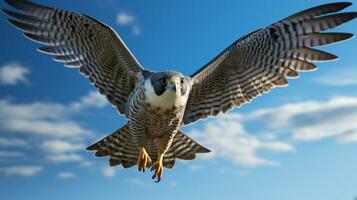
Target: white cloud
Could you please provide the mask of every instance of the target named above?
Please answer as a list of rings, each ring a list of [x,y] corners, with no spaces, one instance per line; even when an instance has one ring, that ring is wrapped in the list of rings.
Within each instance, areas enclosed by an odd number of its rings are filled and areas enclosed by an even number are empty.
[[[354,132],[348,133],[347,133],[337,138],[339,142],[346,143],[357,142],[357,131]]]
[[[27,147],[30,145],[27,142],[21,139],[4,138],[0,138],[0,147]]]
[[[141,30],[136,21],[135,16],[130,14],[126,12],[121,12],[117,14],[117,16],[116,20],[119,25],[123,26],[127,26],[131,27],[133,35],[136,36],[140,35],[141,34]]]
[[[106,99],[96,92],[90,92],[72,103],[64,104],[53,102],[15,103],[7,99],[0,99],[0,133],[13,134],[17,133],[30,135],[29,141],[8,137],[0,137],[0,147],[8,149],[5,151],[0,151],[0,157],[7,160],[11,157],[24,157],[25,153],[8,150],[15,147],[29,147],[31,142],[39,146],[38,148],[44,152],[43,158],[47,161],[55,163],[62,163],[75,162],[78,166],[87,167],[92,164],[87,161],[80,155],[74,152],[85,148],[81,141],[89,135],[93,135],[94,132],[80,125],[74,118],[88,109],[95,108],[102,108],[108,104]]]
[[[23,104],[16,104],[6,100],[0,100],[0,129],[7,131],[50,136],[57,137],[73,137],[71,138],[90,135],[94,132],[83,127],[70,118],[74,115],[76,115],[85,109],[92,108],[101,108],[108,104],[106,99],[96,92],[90,92],[89,94],[83,97],[78,101],[65,105],[57,103],[39,102]]]
[[[84,149],[84,145],[82,144],[74,144],[72,143],[59,140],[52,140],[50,141],[45,141],[42,143],[40,148],[44,151],[50,153],[66,153],[76,151],[82,149]]]
[[[346,143],[357,142],[357,97],[334,97],[326,101],[305,101],[294,103],[285,104],[274,108],[262,109],[243,114],[233,113],[220,116],[203,123],[203,128],[192,130],[190,134],[205,146],[212,149],[211,157],[219,157],[231,160],[236,164],[251,167],[263,165],[278,165],[276,161],[259,156],[259,151],[282,152],[295,152],[294,146],[286,142],[279,141],[283,133],[285,140],[294,140],[294,143],[299,142],[314,141],[329,138],[334,138],[341,143]],[[250,134],[245,128],[252,124],[256,125],[259,124],[259,130],[264,130],[264,132],[259,134]],[[285,136],[291,136],[290,138]]]
[[[254,167],[262,165],[278,165],[278,162],[266,159],[258,156],[257,153],[260,150],[265,150],[277,152],[290,152],[295,150],[290,144],[282,142],[269,140],[270,141],[265,141],[247,133],[244,127],[236,119],[239,115],[225,115],[227,116],[215,118],[217,120],[210,120],[204,124],[203,128],[199,130],[195,129],[189,133],[208,148],[212,148],[212,156],[219,157],[232,160],[236,164],[250,167]]]
[[[289,144],[284,142],[275,141],[271,141],[273,142],[265,142],[260,144],[260,148],[263,149],[270,150],[268,151],[281,152],[292,152],[296,150]]]
[[[115,169],[112,167],[106,167],[104,168],[103,168],[102,172],[104,176],[109,177],[114,177],[115,175]]]
[[[0,151],[0,158],[5,157],[23,157],[25,154],[23,152],[9,151]]]
[[[9,166],[11,167],[6,167],[0,168],[0,174],[2,174],[8,176],[32,176],[36,175],[42,171],[44,169],[40,166]]]
[[[120,25],[128,25],[132,24],[135,20],[135,17],[134,16],[129,14],[125,12],[121,12],[117,14],[117,23]]]
[[[353,136],[357,131],[357,97],[334,97],[327,101],[309,101],[283,105],[279,107],[260,110],[244,116],[246,121],[256,121],[256,123],[263,122],[268,127],[277,131],[291,133],[294,139],[302,141],[308,141],[319,140],[330,137],[342,137],[341,141],[353,140]]]
[[[8,123],[3,126],[3,128],[16,132],[27,133],[33,134],[44,135],[56,137],[71,137],[82,136],[92,134],[92,131],[83,128],[75,122],[71,121],[56,121],[34,120],[22,120],[18,119],[20,120],[14,120],[10,121],[9,119]]]
[[[109,104],[107,99],[97,91],[92,91],[87,94],[87,95],[83,97],[77,102],[72,103],[71,107],[76,110],[81,110],[87,108],[101,108]]]
[[[317,77],[315,81],[321,84],[332,86],[340,86],[357,85],[357,67],[339,67],[328,71],[328,73],[320,75],[322,76]]]
[[[93,163],[89,161],[84,161],[79,165],[82,167],[89,167],[93,165]]]
[[[57,154],[49,155],[45,158],[49,161],[57,163],[70,162],[75,162],[82,161],[83,159],[83,157],[77,154],[72,153],[70,154]]]
[[[21,82],[24,83],[28,83],[27,77],[25,76],[29,74],[29,70],[26,68],[17,63],[9,63],[0,68],[0,84],[7,85],[15,85]]]
[[[70,172],[60,172],[57,176],[58,178],[63,179],[67,179],[74,178],[76,175],[74,173]]]

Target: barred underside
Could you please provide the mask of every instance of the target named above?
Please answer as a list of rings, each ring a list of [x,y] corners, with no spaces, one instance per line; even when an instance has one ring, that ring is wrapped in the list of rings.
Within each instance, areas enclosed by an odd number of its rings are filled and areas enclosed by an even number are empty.
[[[345,40],[354,36],[349,33],[320,33],[323,31],[334,28],[357,17],[357,12],[349,12],[334,14],[330,14],[341,10],[351,5],[351,3],[342,2],[328,4],[309,9],[295,14],[269,26],[251,33],[235,42],[214,59],[191,76],[194,80],[194,84],[188,100],[183,120],[183,124],[188,124],[197,120],[206,118],[209,116],[214,116],[220,113],[249,102],[254,98],[262,94],[269,92],[273,87],[280,86],[286,86],[288,83],[287,78],[299,78],[298,72],[307,71],[312,71],[318,68],[311,62],[318,61],[327,61],[337,59],[335,55],[311,48],[311,47],[326,45]]]

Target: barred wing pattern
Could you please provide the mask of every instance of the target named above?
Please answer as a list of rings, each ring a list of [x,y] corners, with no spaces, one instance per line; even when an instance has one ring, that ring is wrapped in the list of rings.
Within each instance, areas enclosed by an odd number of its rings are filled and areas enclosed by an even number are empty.
[[[117,107],[120,113],[126,114],[126,102],[129,95],[136,85],[137,79],[142,70],[140,65],[128,49],[117,33],[108,26],[90,17],[79,14],[72,13],[64,10],[43,6],[24,0],[4,0],[11,6],[21,11],[21,14],[4,9],[1,10],[10,17],[9,23],[23,31],[26,37],[45,46],[38,49],[41,52],[55,56],[54,61],[63,62],[65,66],[79,68],[80,72],[84,75],[97,87],[101,94],[105,95],[112,104]]]
[[[214,116],[220,113],[249,102],[254,98],[260,95],[268,92],[274,87],[288,85],[287,78],[298,78],[298,72],[315,70],[316,66],[310,62],[319,61],[326,61],[336,59],[335,55],[311,48],[311,47],[325,45],[345,40],[354,35],[347,33],[321,33],[322,31],[334,28],[341,24],[351,20],[357,17],[357,12],[348,12],[335,14],[325,15],[326,14],[337,12],[351,5],[352,3],[342,2],[328,4],[312,8],[295,14],[269,26],[251,33],[235,42],[209,63],[191,76],[193,80],[193,86],[189,97],[184,116],[183,123],[188,124],[197,120],[206,118],[209,116]]]

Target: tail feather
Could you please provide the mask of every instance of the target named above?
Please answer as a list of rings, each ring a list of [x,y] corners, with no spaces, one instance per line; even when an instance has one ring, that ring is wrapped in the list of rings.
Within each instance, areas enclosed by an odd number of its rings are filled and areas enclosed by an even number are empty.
[[[132,141],[129,131],[128,123],[126,125],[116,131],[112,134],[108,136],[96,143],[88,147],[87,146],[87,150],[96,150],[95,156],[100,157],[106,156],[110,156],[109,162],[111,166],[114,166],[122,164],[124,168],[128,168],[134,166],[137,162],[138,157],[139,153],[138,149]]]
[[[110,135],[104,138],[91,146],[87,147],[87,150],[96,150],[95,156],[97,157],[110,156],[109,162],[110,166],[123,165],[124,168],[128,168],[134,166],[137,162],[139,154],[139,150],[133,142],[129,130],[128,123],[126,125],[116,131]],[[175,163],[175,159],[177,158],[185,160],[191,160],[195,158],[197,153],[207,153],[211,151],[202,146],[187,136],[181,131],[179,130],[175,136],[171,146],[164,156],[163,163],[164,167],[168,168],[172,168]],[[155,144],[151,140],[146,143],[146,149],[152,161],[155,162],[157,159],[157,148]]]
[[[192,160],[196,158],[196,154],[199,153],[207,153],[211,151],[199,144],[179,130],[177,134],[175,136],[170,148],[164,157],[164,167],[170,168],[174,167],[175,159],[176,158],[184,160]],[[166,166],[165,166],[165,162],[166,162]]]

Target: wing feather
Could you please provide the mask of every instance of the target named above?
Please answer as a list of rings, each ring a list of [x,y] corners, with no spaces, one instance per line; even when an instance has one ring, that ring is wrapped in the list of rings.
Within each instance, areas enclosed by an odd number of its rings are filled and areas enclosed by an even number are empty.
[[[183,120],[183,124],[188,124],[197,120],[216,115],[249,102],[256,97],[268,92],[273,88],[278,86],[282,87],[288,84],[288,78],[295,78],[299,77],[298,72],[307,71],[312,71],[317,69],[316,65],[310,62],[321,61],[327,61],[336,59],[338,57],[332,54],[311,48],[313,47],[336,43],[351,38],[354,34],[346,33],[320,33],[323,31],[334,28],[357,17],[357,12],[350,12],[331,14],[339,11],[351,5],[349,2],[341,2],[322,5],[292,15],[267,27],[248,34],[232,44],[215,58],[192,75],[193,85],[186,108]]]
[[[79,68],[81,73],[85,76],[97,87],[101,94],[105,95],[114,106],[123,114],[127,113],[125,104],[129,95],[134,88],[138,78],[143,70],[140,65],[117,33],[108,26],[91,17],[41,5],[25,0],[5,0],[9,5],[19,10],[19,13],[4,9],[0,10],[9,17],[8,22],[22,31],[27,38],[45,46],[38,48],[39,52],[55,56],[53,60],[59,62],[63,62],[65,66]]]

